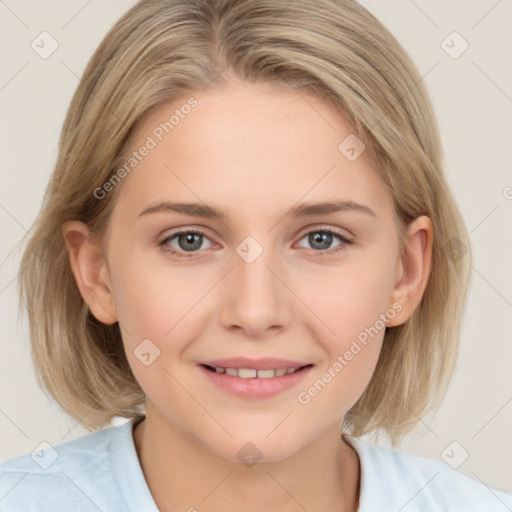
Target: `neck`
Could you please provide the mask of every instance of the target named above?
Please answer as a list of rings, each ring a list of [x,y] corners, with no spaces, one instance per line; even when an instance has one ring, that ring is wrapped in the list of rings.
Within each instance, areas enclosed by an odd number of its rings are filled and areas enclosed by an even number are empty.
[[[359,498],[359,462],[357,454],[340,436],[342,423],[336,424],[323,436],[285,460],[248,465],[223,458],[170,422],[147,410],[146,419],[136,425],[133,434],[136,450],[147,483],[157,506],[161,512],[176,510],[195,510],[223,512],[235,510],[256,512],[272,510],[313,512],[323,510],[335,510],[341,512],[357,512]]]

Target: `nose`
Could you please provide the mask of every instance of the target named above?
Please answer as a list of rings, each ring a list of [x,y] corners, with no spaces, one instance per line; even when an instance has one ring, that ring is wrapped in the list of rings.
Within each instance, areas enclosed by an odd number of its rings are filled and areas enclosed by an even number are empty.
[[[271,250],[264,250],[253,262],[251,258],[246,258],[243,252],[235,254],[233,260],[234,267],[224,283],[220,320],[224,327],[232,331],[241,330],[250,338],[262,338],[271,334],[276,334],[290,324],[293,295],[286,285],[286,279],[281,268],[273,257]]]

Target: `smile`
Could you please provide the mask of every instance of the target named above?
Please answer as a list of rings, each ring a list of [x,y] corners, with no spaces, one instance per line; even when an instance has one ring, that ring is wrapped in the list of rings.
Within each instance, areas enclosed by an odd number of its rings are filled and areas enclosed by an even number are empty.
[[[303,369],[304,367],[312,365],[307,365],[299,367],[268,369],[240,368],[227,368],[218,366],[214,367],[207,365],[203,365],[207,370],[214,372],[244,379],[256,379],[254,378],[265,379],[272,378],[292,374]]]

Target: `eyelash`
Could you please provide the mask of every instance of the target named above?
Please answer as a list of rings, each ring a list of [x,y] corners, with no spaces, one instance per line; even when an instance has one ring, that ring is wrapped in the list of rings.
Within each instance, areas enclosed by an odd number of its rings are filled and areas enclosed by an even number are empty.
[[[318,257],[325,257],[345,250],[345,246],[353,243],[354,242],[336,231],[326,228],[317,229],[319,228],[306,232],[300,240],[312,233],[328,233],[338,238],[342,243],[334,248],[323,250],[316,250],[312,249]],[[168,236],[158,243],[166,253],[168,253],[174,256],[190,259],[194,257],[200,250],[184,255],[183,251],[177,251],[167,245],[170,240],[174,239],[177,235],[188,234],[199,235],[209,239],[204,233],[191,229],[189,230],[183,230],[175,232]]]

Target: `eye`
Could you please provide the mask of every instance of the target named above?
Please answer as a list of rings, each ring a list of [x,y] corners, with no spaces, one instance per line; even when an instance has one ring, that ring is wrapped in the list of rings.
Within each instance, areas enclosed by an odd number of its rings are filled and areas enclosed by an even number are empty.
[[[302,240],[306,239],[315,251],[316,252],[315,256],[323,256],[339,252],[345,249],[347,245],[352,243],[352,241],[343,235],[331,229],[322,228],[307,232],[301,239]],[[341,242],[333,248],[330,247],[336,237]]]
[[[175,256],[189,259],[195,256],[201,249],[205,249],[202,244],[206,239],[211,245],[205,248],[211,248],[212,244],[210,239],[204,233],[194,230],[183,230],[174,233],[166,237],[158,244],[165,251]],[[300,240],[306,239],[315,253],[315,256],[324,256],[339,252],[345,249],[347,245],[354,242],[335,230],[324,228],[318,228],[305,234]],[[341,242],[333,248],[330,248],[335,238]]]
[[[190,258],[194,256],[194,253],[202,248],[204,239],[210,241],[204,234],[198,231],[190,230],[185,230],[183,231],[177,232],[163,239],[159,244],[164,250],[178,257]]]

